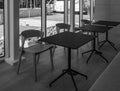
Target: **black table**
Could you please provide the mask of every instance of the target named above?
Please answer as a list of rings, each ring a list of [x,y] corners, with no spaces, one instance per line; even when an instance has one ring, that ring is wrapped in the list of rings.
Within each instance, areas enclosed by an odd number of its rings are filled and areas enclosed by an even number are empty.
[[[120,22],[114,21],[110,21],[100,20],[93,23],[93,24],[97,25],[108,26],[106,27],[111,27],[111,28],[116,26],[120,24]],[[108,31],[106,31],[106,38],[103,42],[102,40],[102,43],[99,48],[101,48],[107,41],[117,52],[117,48],[116,50],[114,43],[109,40],[108,37]]]
[[[114,21],[108,21],[104,20],[100,20],[93,23],[94,24],[106,26],[112,27],[116,26],[120,24],[120,22]]]
[[[85,25],[81,27],[78,28],[81,30],[87,31],[88,32],[92,32],[95,37],[96,35],[96,33],[103,33],[109,30],[111,28],[109,27],[102,26],[90,25]],[[94,37],[93,44],[93,49],[85,52],[83,54],[91,52],[90,56],[88,57],[87,62],[88,64],[88,62],[91,57],[93,53],[95,53],[99,55],[101,57],[108,63],[108,61],[102,54],[102,52],[98,51],[96,48],[96,40]]]
[[[77,49],[87,43],[95,38],[94,36],[81,34],[81,33],[66,32],[65,32],[51,36],[50,36],[39,40],[41,41],[48,42],[48,43],[57,45],[62,46],[68,48],[68,68],[64,70],[62,74],[61,74],[50,83],[49,86],[50,86],[56,81],[60,78],[67,73],[70,75],[74,84],[76,91],[78,91],[75,81],[73,77],[73,73],[78,74],[83,76],[87,79],[88,78],[87,75],[85,75],[76,71],[71,68],[71,49]]]

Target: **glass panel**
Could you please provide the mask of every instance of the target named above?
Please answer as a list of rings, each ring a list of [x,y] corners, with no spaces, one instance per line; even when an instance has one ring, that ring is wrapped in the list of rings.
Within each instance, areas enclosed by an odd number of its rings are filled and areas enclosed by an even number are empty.
[[[93,0],[93,21],[96,19],[94,19],[95,7],[95,0]]]
[[[4,45],[5,47],[4,42],[4,0],[0,0],[0,57],[6,56],[4,54]]]
[[[19,17],[20,15],[19,21],[20,33],[25,30],[30,29],[36,29],[41,31],[41,6],[42,8],[41,4],[42,0],[20,0],[19,6],[20,4],[19,13]],[[26,44],[26,47],[29,46],[27,42]],[[20,47],[21,45],[21,40],[20,42]]]
[[[64,0],[46,0],[46,6],[47,12],[46,10],[47,14],[46,12],[46,19],[47,17],[46,21],[47,25],[46,23],[46,34],[47,32],[46,36],[50,36],[56,33],[56,26],[55,28],[56,23],[63,23],[64,21]]]
[[[91,20],[90,19],[90,9],[91,5],[90,7],[90,1],[92,0],[83,0],[83,19]]]
[[[79,25],[79,0],[75,0],[75,27],[78,27]]]
[[[68,0],[68,24],[70,24],[70,0]]]

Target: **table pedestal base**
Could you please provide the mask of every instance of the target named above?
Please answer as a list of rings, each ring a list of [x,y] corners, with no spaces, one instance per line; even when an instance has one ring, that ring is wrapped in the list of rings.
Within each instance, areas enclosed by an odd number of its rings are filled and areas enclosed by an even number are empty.
[[[83,54],[91,52],[90,56],[88,57],[87,62],[88,64],[89,59],[92,57],[93,53],[94,53],[100,56],[101,57],[108,63],[108,60],[101,54],[103,53],[95,49],[94,49],[87,51],[81,54]]]
[[[99,46],[99,50],[105,43],[109,43],[116,51],[119,51],[115,48],[115,44],[112,42],[108,40],[104,40],[103,42],[102,40],[102,44]],[[100,43],[101,43],[101,42],[100,41]]]
[[[102,43],[99,47],[99,49],[107,42],[117,51],[116,47],[115,49],[115,44],[108,39],[108,31],[106,31],[106,38],[103,42],[102,40]],[[101,43],[101,42],[100,41],[100,43]]]
[[[56,81],[67,73],[69,75],[70,75],[76,90],[77,91],[78,91],[75,81],[73,76],[75,75],[73,74],[78,74],[86,78],[87,79],[88,79],[87,75],[85,75],[74,70],[70,68],[69,70],[69,68],[67,69],[66,69],[62,72],[64,73],[62,73],[49,84],[50,87],[55,81]]]

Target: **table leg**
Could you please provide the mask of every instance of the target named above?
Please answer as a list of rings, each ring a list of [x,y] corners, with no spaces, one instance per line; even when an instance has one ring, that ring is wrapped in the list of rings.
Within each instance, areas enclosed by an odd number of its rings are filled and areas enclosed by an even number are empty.
[[[49,86],[53,86],[51,85],[60,78],[68,72],[66,71],[65,71],[61,74],[50,83]]]
[[[78,91],[77,86],[73,77],[75,75],[72,73],[75,73],[83,76],[87,78],[86,79],[88,78],[87,75],[85,75],[76,71],[72,69],[71,68],[71,48],[68,48],[68,68],[64,70],[62,74],[61,74],[50,83],[49,86],[50,86],[64,75],[67,73],[69,75],[70,75],[76,90],[77,91]]]
[[[82,56],[87,53],[92,52],[92,50],[89,50],[84,52],[83,51]]]
[[[72,79],[74,86],[76,90],[77,91],[78,91],[78,89],[73,76],[72,73],[70,75]]]
[[[115,44],[108,39],[108,31],[106,31],[106,40],[99,46],[99,50],[107,41],[116,51],[119,51],[115,48]]]
[[[101,57],[108,63],[108,60],[101,54],[103,53],[97,50],[96,49],[96,39],[94,37],[93,44],[93,49],[90,55],[87,60],[87,64],[88,62],[92,56],[93,54],[94,53],[95,53]],[[94,35],[95,37],[95,32],[93,33]]]

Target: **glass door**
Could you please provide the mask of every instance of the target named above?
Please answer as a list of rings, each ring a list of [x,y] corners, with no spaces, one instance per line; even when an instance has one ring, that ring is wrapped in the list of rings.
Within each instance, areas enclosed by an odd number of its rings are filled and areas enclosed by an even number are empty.
[[[36,29],[41,31],[41,16],[42,4],[42,0],[20,0],[19,6],[20,4],[19,11],[19,23],[20,33],[25,30],[32,29]],[[27,41],[29,42],[25,44],[26,47],[29,46],[30,43],[28,43],[33,41]],[[20,41],[20,47],[21,45],[21,39]]]
[[[79,21],[80,21],[79,17],[80,13],[80,7],[79,9],[80,3],[79,1],[81,0],[75,0],[75,27],[78,27],[79,25]]]
[[[64,0],[46,0],[46,36],[50,36],[55,34],[56,32],[56,26],[55,28],[56,23],[63,23],[64,21]]]
[[[83,9],[82,8],[83,12],[83,19],[85,19],[93,21],[94,19],[94,14],[95,4],[95,0],[83,0],[83,7],[82,5]]]
[[[5,56],[5,46],[4,37],[5,39],[4,30],[4,0],[0,0],[0,58]]]
[[[83,11],[83,19],[85,19],[90,20],[91,12],[91,2],[90,4],[91,0],[83,0],[83,4],[82,9],[83,7],[82,11],[83,9],[82,13]]]

